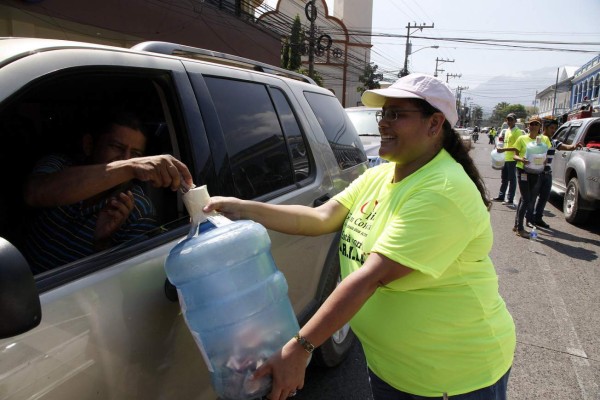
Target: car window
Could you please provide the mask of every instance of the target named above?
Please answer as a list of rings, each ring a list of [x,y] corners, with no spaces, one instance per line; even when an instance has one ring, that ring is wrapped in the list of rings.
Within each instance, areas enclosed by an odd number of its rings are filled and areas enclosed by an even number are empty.
[[[308,102],[329,142],[340,168],[346,169],[367,161],[361,142],[349,118],[336,97],[307,91],[303,93]]]
[[[235,185],[242,198],[254,198],[288,186],[295,182],[291,158],[282,126],[294,137],[298,137],[299,129],[292,128],[293,121],[290,117],[289,110],[284,123],[280,120],[267,86],[263,84],[213,77],[205,77],[206,84],[216,108],[229,156]],[[297,160],[307,154],[301,145],[296,154]],[[278,103],[285,112],[282,97],[278,95]]]
[[[575,136],[579,127],[580,126],[576,126],[570,125],[559,131],[555,136],[558,140],[559,141],[567,145],[572,144]]]
[[[379,131],[379,126],[376,119],[375,115],[378,110],[372,109],[364,109],[366,110],[348,111],[348,115],[350,119],[354,125],[360,137],[361,136],[380,136]]]
[[[297,182],[309,177],[311,170],[309,159],[308,147],[304,136],[301,131],[300,126],[284,93],[279,89],[275,88],[271,88],[271,92],[282,126],[292,160],[295,180]]]
[[[168,82],[168,73],[140,71],[139,75],[116,69],[108,73],[96,73],[74,69],[67,72],[60,72],[39,80],[3,102],[0,108],[0,138],[4,144],[0,148],[0,176],[5,183],[9,182],[13,190],[0,193],[0,235],[15,245],[30,261],[34,258],[32,243],[47,209],[26,206],[21,189],[33,169],[59,161],[64,165],[84,163],[82,147],[82,136],[93,126],[92,117],[102,114],[104,109],[115,108],[126,108],[136,114],[143,126],[146,138],[146,155],[159,154],[173,154],[184,161],[180,154],[174,154],[178,148],[176,135],[184,132],[177,117],[174,90]],[[186,225],[189,220],[178,193],[139,182],[132,182],[128,188],[134,190],[141,202],[135,205],[146,204],[149,218],[148,223],[115,235],[107,248],[114,252],[129,253],[133,245],[159,236],[175,227]],[[67,239],[72,233],[62,235],[52,235],[56,243],[71,256],[63,264],[94,256],[100,248],[94,250],[90,253],[74,248],[75,244]],[[65,207],[64,227],[72,221],[73,215],[68,213]],[[100,259],[94,259],[94,268],[100,268],[106,265]],[[89,206],[90,213],[97,213],[95,206]],[[61,261],[55,261],[51,269],[56,268]],[[75,210],[75,205],[68,205],[69,209]],[[168,123],[167,113],[172,117]]]

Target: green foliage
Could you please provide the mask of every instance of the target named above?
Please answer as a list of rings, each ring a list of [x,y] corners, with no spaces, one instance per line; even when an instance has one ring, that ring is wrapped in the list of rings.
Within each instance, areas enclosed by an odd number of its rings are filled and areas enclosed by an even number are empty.
[[[366,65],[362,75],[359,77],[359,81],[364,85],[357,87],[356,91],[362,94],[367,90],[376,89],[380,88],[380,82],[383,78],[383,74],[377,74],[378,65],[371,63]]]
[[[511,104],[504,102],[502,102],[497,104],[494,108],[490,121],[492,125],[501,125],[504,121],[506,117],[509,113],[513,113],[518,117],[516,118],[524,119],[528,114],[524,106],[520,104]]]
[[[288,61],[283,67],[289,70],[295,71],[299,69],[302,65],[301,56],[301,51],[303,44],[302,40],[303,36],[301,21],[299,15],[296,15],[291,30],[289,41],[289,46]],[[283,55],[284,60],[285,59],[286,55]]]
[[[472,124],[481,125],[481,121],[483,120],[483,111],[481,107],[479,106],[474,106],[471,111],[471,118]]]
[[[319,86],[323,87],[323,77],[315,70],[314,69],[312,78]],[[304,68],[300,68],[300,69],[296,71],[306,76],[310,76],[309,71],[308,69]]]
[[[287,37],[284,41],[282,53],[281,66],[283,68],[287,68],[289,64],[290,54],[290,46],[288,38]]]

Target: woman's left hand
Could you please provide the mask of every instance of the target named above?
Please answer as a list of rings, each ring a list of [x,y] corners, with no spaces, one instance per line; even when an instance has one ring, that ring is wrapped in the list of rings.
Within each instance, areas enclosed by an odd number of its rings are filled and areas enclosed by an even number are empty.
[[[295,395],[297,391],[303,388],[304,384],[305,371],[308,361],[309,355],[293,338],[277,352],[270,357],[265,364],[258,368],[253,377],[257,379],[271,374],[273,382],[272,389],[266,399],[273,400],[284,400]]]

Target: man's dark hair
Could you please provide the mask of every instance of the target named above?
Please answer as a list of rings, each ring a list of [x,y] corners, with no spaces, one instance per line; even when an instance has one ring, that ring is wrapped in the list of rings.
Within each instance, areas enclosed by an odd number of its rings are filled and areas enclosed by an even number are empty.
[[[112,110],[110,111],[96,114],[92,119],[89,130],[90,133],[95,140],[98,137],[111,131],[115,125],[123,126],[132,129],[141,131],[145,136],[147,135],[141,121],[133,112],[121,110]]]

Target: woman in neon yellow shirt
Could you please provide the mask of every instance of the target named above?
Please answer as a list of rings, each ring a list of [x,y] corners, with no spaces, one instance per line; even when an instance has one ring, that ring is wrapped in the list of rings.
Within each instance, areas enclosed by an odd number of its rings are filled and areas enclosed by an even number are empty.
[[[400,79],[388,88],[365,91],[362,98],[364,105],[383,108],[377,117],[381,136],[380,156],[390,162],[369,169],[341,193],[325,204],[316,208],[293,205],[274,205],[229,198],[213,198],[204,211],[217,210],[232,218],[253,219],[272,229],[290,234],[313,235],[342,231],[339,254],[343,280],[317,312],[284,347],[256,371],[255,376],[273,375],[273,387],[268,399],[281,400],[294,395],[304,385],[304,370],[310,352],[349,321],[365,352],[374,400],[411,399],[415,396],[460,399],[484,398],[490,400],[504,400],[516,343],[514,322],[498,292],[498,279],[489,255],[493,242],[488,201],[482,179],[453,127],[458,120],[455,97],[447,85],[432,76],[411,74]]]

